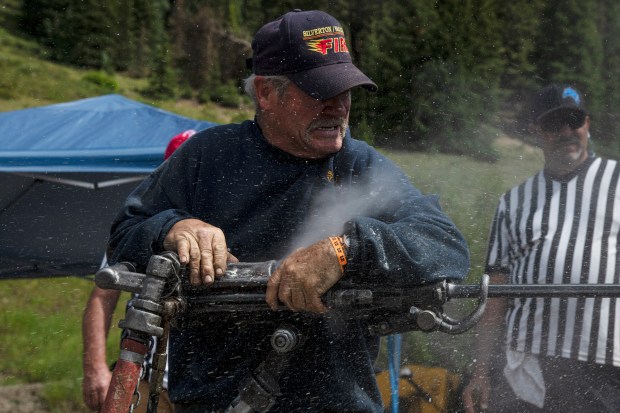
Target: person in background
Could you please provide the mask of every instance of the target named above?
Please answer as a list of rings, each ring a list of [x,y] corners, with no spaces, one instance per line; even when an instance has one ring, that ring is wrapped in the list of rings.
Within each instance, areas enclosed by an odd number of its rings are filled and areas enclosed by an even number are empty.
[[[378,87],[353,64],[341,23],[325,12],[294,10],[263,26],[253,38],[252,74],[244,84],[256,107],[255,120],[213,127],[198,133],[130,195],[112,226],[109,248],[112,263],[130,261],[143,271],[152,255],[175,250],[193,285],[209,285],[226,271],[228,261],[258,262],[276,259],[280,263],[268,281],[265,301],[273,310],[285,307],[304,333],[304,343],[294,352],[279,379],[280,393],[273,402],[272,412],[384,412],[373,369],[380,338],[369,336],[363,321],[334,319],[320,297],[341,279],[354,283],[377,283],[397,287],[421,284],[442,279],[461,280],[470,268],[466,242],[449,218],[441,210],[436,196],[423,196],[391,161],[363,142],[349,137],[348,130],[352,88],[360,86],[373,91]],[[170,329],[169,393],[177,413],[223,411],[238,397],[240,383],[263,362],[271,350],[269,339],[275,328],[267,323],[237,322],[223,316],[205,316],[198,325]],[[308,317],[295,317],[294,313],[314,313]]]
[[[580,284],[619,283],[620,272],[618,235],[620,228],[620,166],[617,161],[597,157],[589,150],[590,122],[581,93],[569,85],[552,84],[536,92],[531,108],[532,122],[531,130],[544,154],[545,168],[509,191],[500,198],[490,232],[486,269],[493,283],[532,284],[576,283]],[[505,299],[491,299],[477,330],[476,358],[472,378],[463,393],[463,401],[468,413],[483,410],[490,412],[616,412],[620,403],[620,337],[619,301],[614,298],[515,298],[509,302]]]
[[[106,348],[107,339],[113,314],[119,299],[121,292],[117,290],[106,290],[95,286],[90,296],[84,313],[82,329],[83,337],[83,372],[84,376],[83,383],[83,396],[85,404],[92,410],[99,411],[105,399],[112,375],[109,366],[107,365]],[[164,154],[164,160],[168,159],[181,144],[197,132],[191,129],[176,135],[169,141]],[[148,383],[144,379],[139,388],[140,392],[143,396],[141,404],[133,411],[137,413],[146,412],[146,397],[148,393]],[[173,409],[165,390],[157,409],[159,413],[172,413]],[[167,370],[164,377],[163,388],[167,389]],[[101,267],[107,265],[105,257]]]

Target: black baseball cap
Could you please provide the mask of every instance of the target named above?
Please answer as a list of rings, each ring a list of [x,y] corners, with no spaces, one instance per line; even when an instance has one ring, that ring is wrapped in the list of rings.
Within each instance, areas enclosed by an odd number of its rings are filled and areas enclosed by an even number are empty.
[[[539,124],[549,118],[553,118],[563,116],[570,116],[579,119],[585,119],[586,114],[583,97],[579,91],[570,85],[552,84],[541,89],[535,93],[532,105],[532,115],[534,123]]]
[[[321,11],[303,11],[296,9],[265,25],[257,31],[252,42],[253,56],[251,60],[252,73],[265,76],[282,75],[287,77],[306,93],[316,99],[329,99],[357,86],[362,86],[371,91],[377,91],[377,85],[373,82],[353,64],[341,24],[333,16]]]

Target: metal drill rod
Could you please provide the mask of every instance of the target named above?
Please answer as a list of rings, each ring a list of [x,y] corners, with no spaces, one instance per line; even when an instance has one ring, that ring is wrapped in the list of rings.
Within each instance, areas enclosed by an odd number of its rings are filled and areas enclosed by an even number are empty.
[[[488,285],[488,297],[515,298],[538,297],[551,298],[556,297],[560,298],[577,297],[587,298],[604,297],[616,298],[620,296],[620,285],[616,284],[527,284],[504,284],[498,285]],[[480,285],[463,285],[446,283],[447,296],[451,299],[466,298],[476,298],[480,296]]]
[[[339,283],[323,296],[323,300],[333,313],[345,319],[366,319],[373,334],[382,335],[413,330],[433,331],[438,330],[451,334],[459,334],[471,328],[481,317],[487,298],[565,297],[620,297],[620,285],[604,284],[585,284],[488,285],[488,276],[483,274],[480,284],[458,284],[442,281],[433,284],[405,287],[378,285],[354,285],[343,282]],[[209,313],[217,313],[246,320],[250,312],[255,322],[274,319],[274,314],[265,303],[265,296],[268,280],[277,266],[276,260],[253,263],[230,263],[225,274],[210,285],[192,286],[181,268],[178,283],[174,292],[184,305],[184,310],[176,317],[180,324],[202,322]],[[99,272],[96,277],[98,285],[125,291],[135,291],[144,281],[144,275],[132,271],[128,264],[120,264]],[[459,320],[453,320],[443,313],[443,307],[450,299],[477,298],[479,302],[475,311]],[[282,305],[276,313],[282,316],[287,315],[287,308]]]

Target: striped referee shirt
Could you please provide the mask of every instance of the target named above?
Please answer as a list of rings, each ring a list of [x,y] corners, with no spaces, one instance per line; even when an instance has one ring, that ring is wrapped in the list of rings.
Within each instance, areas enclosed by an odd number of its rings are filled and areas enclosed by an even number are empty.
[[[503,195],[500,199],[491,229],[487,259],[487,273],[508,273],[510,283],[519,284],[576,283],[620,283],[620,260],[619,247],[620,211],[619,162],[591,157],[569,175],[559,179],[541,171]],[[620,366],[620,298],[515,298],[509,307],[506,317],[507,330],[506,343],[514,350],[541,355],[558,356],[592,362]]]

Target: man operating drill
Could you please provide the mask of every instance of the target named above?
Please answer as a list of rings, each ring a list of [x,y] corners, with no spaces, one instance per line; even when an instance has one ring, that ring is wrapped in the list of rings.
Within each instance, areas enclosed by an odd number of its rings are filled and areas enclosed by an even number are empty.
[[[234,261],[252,262],[279,259],[279,265],[268,282],[266,301],[273,310],[282,305],[297,313],[313,313],[304,322],[305,340],[280,377],[280,393],[271,411],[347,412],[383,412],[382,401],[374,378],[373,365],[378,349],[378,338],[369,336],[362,321],[334,322],[320,297],[340,280],[398,286],[423,284],[443,279],[461,280],[469,269],[467,246],[452,221],[441,212],[436,196],[423,196],[394,164],[365,143],[349,137],[348,128],[352,88],[360,86],[374,92],[378,87],[352,63],[342,25],[326,12],[294,10],[263,26],[253,37],[252,74],[244,84],[256,107],[255,120],[210,128],[194,136],[130,195],[113,225],[110,244],[111,262],[131,261],[143,270],[150,256],[166,250],[176,251],[193,285],[210,284]],[[240,382],[264,360],[270,350],[269,337],[273,330],[261,324],[236,324],[217,316],[205,317],[201,326],[171,330],[169,393],[177,413],[221,411],[237,396]]]

